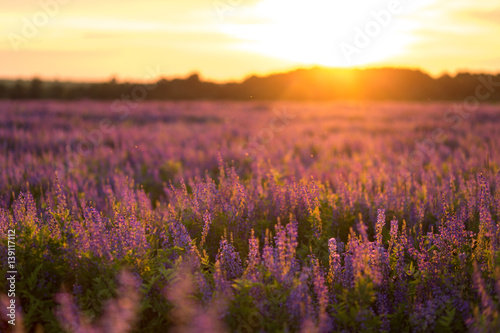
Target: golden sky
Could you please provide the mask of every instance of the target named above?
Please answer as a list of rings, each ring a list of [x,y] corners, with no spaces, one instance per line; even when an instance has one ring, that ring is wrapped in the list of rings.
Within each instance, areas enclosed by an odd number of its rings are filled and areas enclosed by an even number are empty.
[[[434,75],[462,70],[500,72],[500,4],[498,0],[348,0],[67,0],[17,0],[0,2],[0,77],[15,78],[29,78],[37,76],[47,79],[102,80],[116,77],[120,80],[148,80],[152,76],[183,76],[196,71],[205,79],[222,80],[239,80],[252,73],[262,74],[315,65],[338,67],[355,66],[361,67],[390,66],[420,68]]]

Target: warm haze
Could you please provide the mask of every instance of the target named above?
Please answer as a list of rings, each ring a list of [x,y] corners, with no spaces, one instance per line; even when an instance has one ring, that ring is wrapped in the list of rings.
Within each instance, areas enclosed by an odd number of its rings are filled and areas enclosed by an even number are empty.
[[[240,79],[252,73],[265,73],[312,65],[339,67],[393,66],[419,68],[436,75],[446,72],[454,73],[460,70],[490,72],[497,72],[500,67],[499,21],[500,7],[497,0],[474,1],[470,0],[452,1],[441,0],[429,1],[354,0],[350,1],[322,0],[303,1],[255,0],[191,0],[187,1],[85,0],[19,0],[0,3],[0,28],[3,33],[0,42],[0,76],[6,78],[30,78],[36,75],[45,79],[102,80],[115,76],[120,79],[147,80],[147,66],[159,67],[163,76],[181,76],[197,70],[204,78],[217,80]],[[354,44],[359,30],[372,29],[364,46]],[[380,25],[373,14],[388,11],[391,6],[397,9]],[[357,49],[346,58],[346,44]]]
[[[43,332],[93,333],[192,332],[214,333],[247,332],[327,333],[334,332],[500,332],[500,19],[500,0],[83,0],[0,0],[0,241],[0,328],[0,333]]]

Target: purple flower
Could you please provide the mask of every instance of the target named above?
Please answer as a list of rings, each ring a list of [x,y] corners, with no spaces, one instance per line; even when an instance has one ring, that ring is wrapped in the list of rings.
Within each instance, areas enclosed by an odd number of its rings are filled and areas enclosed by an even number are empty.
[[[216,258],[216,263],[218,262],[220,266],[220,270],[223,278],[228,281],[234,280],[242,275],[243,271],[241,260],[239,254],[235,249],[233,245],[224,237],[220,240],[220,246]]]

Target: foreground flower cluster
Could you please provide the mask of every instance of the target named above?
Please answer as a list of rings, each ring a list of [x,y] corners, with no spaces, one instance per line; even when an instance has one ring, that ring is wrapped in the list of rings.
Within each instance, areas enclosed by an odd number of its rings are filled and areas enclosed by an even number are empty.
[[[4,102],[0,104],[0,168],[0,228],[2,273],[7,273],[7,230],[16,230],[17,294],[17,324],[27,331],[43,328],[45,332],[197,332],[274,332],[463,331],[484,332],[500,330],[500,180],[498,151],[500,115],[494,106],[483,107],[461,123],[446,123],[444,104],[291,104],[287,115],[276,118],[275,105],[247,103],[149,103],[119,115],[106,103]],[[2,317],[1,331],[13,330]],[[440,129],[441,141],[431,136],[435,128]],[[6,280],[0,282],[6,291]]]

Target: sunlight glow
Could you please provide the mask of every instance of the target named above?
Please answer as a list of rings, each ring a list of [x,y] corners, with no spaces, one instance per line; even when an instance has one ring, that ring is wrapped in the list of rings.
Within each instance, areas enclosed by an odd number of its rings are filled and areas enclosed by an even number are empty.
[[[112,77],[143,79],[145,67],[149,65],[160,66],[164,76],[184,76],[196,71],[205,79],[220,80],[239,80],[253,74],[265,75],[274,72],[315,65],[337,67],[404,67],[419,68],[433,75],[463,71],[497,71],[500,67],[500,44],[495,42],[500,32],[500,6],[497,0],[484,0],[480,2],[469,0],[286,0],[150,0],[146,2],[137,0],[103,0],[70,1],[56,9],[46,10],[41,4],[45,1],[17,0],[0,3],[0,29],[4,34],[0,41],[1,77],[16,78],[30,78],[34,75],[50,78],[95,80]],[[402,8],[388,18],[385,14],[395,4]],[[213,4],[221,4],[222,11],[217,9]]]
[[[413,40],[412,32],[419,27],[414,21],[401,19],[407,14],[409,7],[405,7],[400,3],[401,12],[397,15],[390,15],[387,19],[388,24],[381,26],[380,32],[370,39],[377,42],[367,46],[351,61],[347,62],[340,46],[343,41],[353,45],[358,29],[364,30],[367,23],[372,21],[378,23],[371,13],[379,13],[387,10],[388,4],[392,1],[376,0],[361,10],[359,1],[348,2],[344,1],[318,0],[312,0],[307,2],[296,0],[288,1],[285,6],[282,1],[274,0],[265,0],[253,8],[249,8],[247,13],[241,14],[261,18],[262,23],[253,25],[231,24],[221,24],[220,31],[244,40],[235,47],[245,50],[268,55],[273,57],[290,60],[300,64],[314,64],[330,66],[341,66],[360,65],[379,62],[401,53],[408,44]]]

